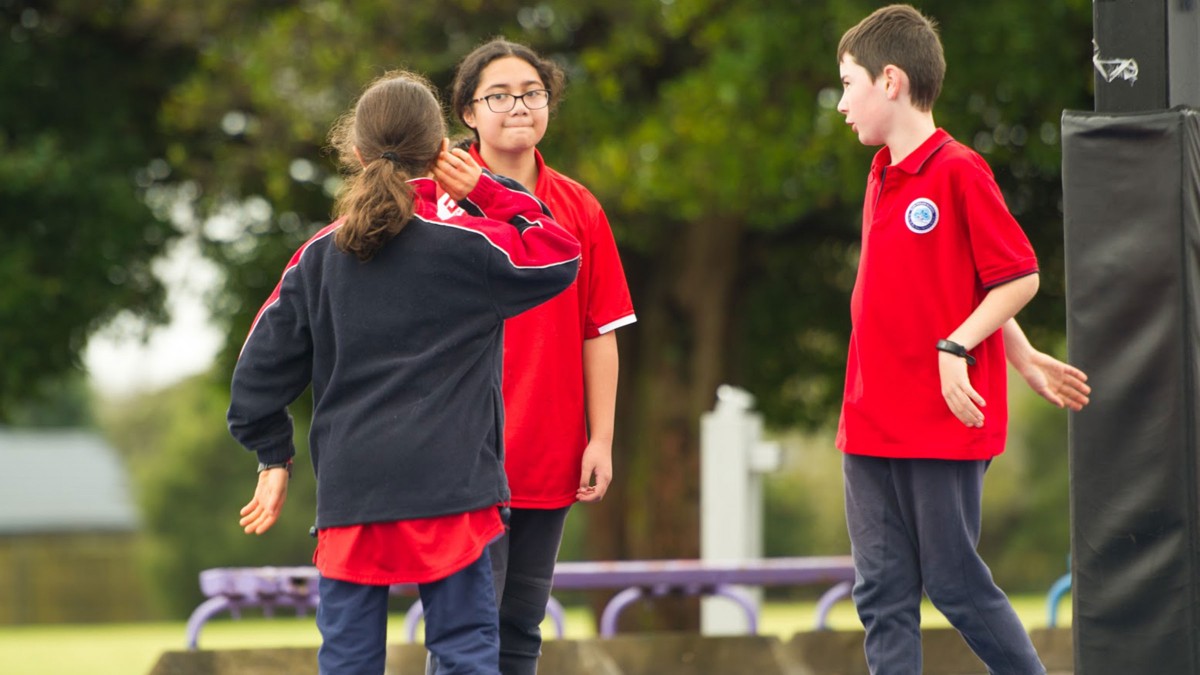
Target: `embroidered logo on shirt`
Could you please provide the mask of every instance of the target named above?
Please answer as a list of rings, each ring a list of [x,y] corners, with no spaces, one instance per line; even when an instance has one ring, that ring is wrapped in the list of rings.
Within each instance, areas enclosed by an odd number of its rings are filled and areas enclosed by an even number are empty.
[[[447,220],[455,216],[461,215],[465,213],[463,209],[457,205],[453,199],[447,194],[442,194],[437,203],[438,213],[439,220]]]
[[[924,234],[930,232],[937,224],[939,217],[938,207],[933,201],[927,198],[917,198],[908,207],[905,214],[905,221],[909,230],[918,234]]]

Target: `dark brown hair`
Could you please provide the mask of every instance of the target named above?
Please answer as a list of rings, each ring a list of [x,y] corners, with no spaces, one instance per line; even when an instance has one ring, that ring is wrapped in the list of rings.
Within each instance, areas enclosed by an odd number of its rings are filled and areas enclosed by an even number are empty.
[[[340,249],[365,261],[370,260],[384,244],[401,231],[414,214],[413,191],[406,181],[428,174],[437,159],[446,130],[441,105],[431,85],[421,76],[402,71],[392,71],[369,84],[352,109],[341,117],[332,128],[329,140],[339,159],[345,179],[335,204],[335,216],[345,220],[335,235],[335,242]]]
[[[551,114],[556,109],[565,85],[565,77],[561,68],[552,61],[541,57],[527,46],[497,37],[479,46],[463,58],[457,66],[452,86],[451,109],[456,118],[466,126],[464,114],[470,107],[479,83],[482,72],[493,61],[507,57],[515,57],[524,60],[536,70],[543,84],[551,92],[549,106]],[[472,129],[476,140],[478,140],[478,132]]]
[[[867,71],[873,81],[877,80],[886,65],[896,65],[908,75],[912,103],[918,110],[929,111],[940,94],[946,67],[942,46],[938,35],[936,22],[909,5],[897,4],[878,9],[846,32],[841,38],[837,54],[839,64],[847,54]]]

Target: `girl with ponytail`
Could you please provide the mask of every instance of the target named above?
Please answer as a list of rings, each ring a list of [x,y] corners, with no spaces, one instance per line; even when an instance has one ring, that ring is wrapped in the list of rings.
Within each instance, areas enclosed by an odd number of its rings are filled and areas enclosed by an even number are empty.
[[[252,500],[242,510],[240,524],[248,534],[263,534],[276,522],[286,497],[294,450],[288,406],[311,384],[314,404],[309,446],[317,483],[315,563],[320,573],[317,623],[324,640],[317,656],[321,673],[384,673],[388,586],[398,583],[417,583],[425,611],[426,645],[451,674],[498,674],[497,612],[487,545],[505,531],[500,512],[510,499],[503,467],[502,335],[504,321],[555,296],[576,279],[580,244],[548,217],[541,201],[483,172],[465,200],[473,212],[439,219],[432,170],[446,143],[441,107],[429,83],[416,75],[395,71],[370,84],[352,109],[337,122],[329,136],[347,176],[335,207],[337,218],[296,251],[252,325],[233,375],[228,422],[233,437],[258,456],[258,483]]]

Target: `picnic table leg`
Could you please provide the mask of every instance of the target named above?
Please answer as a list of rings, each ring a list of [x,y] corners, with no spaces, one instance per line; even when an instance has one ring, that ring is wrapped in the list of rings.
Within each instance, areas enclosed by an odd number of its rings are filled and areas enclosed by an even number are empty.
[[[231,611],[233,607],[232,601],[224,596],[217,596],[207,600],[197,607],[189,617],[186,628],[187,650],[196,650],[197,646],[199,633],[203,625],[212,617],[224,611]]]
[[[722,584],[712,588],[711,594],[728,598],[736,602],[742,608],[745,613],[747,618],[748,632],[751,635],[757,635],[757,621],[758,619],[756,603],[749,595],[734,586]]]
[[[853,584],[848,581],[843,581],[832,587],[822,595],[818,602],[816,612],[816,630],[828,630],[828,615],[834,605],[841,600],[849,596],[851,592]]]
[[[547,613],[553,621],[558,639],[563,639],[565,636],[565,613],[563,607],[555,597],[549,596],[547,603]]]
[[[406,612],[404,624],[406,637],[410,643],[416,643],[416,637],[417,627],[423,617],[423,605],[420,599],[417,599],[409,608]]]
[[[600,638],[612,638],[616,633],[617,620],[622,611],[629,605],[641,598],[644,594],[643,590],[637,586],[625,589],[614,596],[607,604],[602,613],[600,624]]]

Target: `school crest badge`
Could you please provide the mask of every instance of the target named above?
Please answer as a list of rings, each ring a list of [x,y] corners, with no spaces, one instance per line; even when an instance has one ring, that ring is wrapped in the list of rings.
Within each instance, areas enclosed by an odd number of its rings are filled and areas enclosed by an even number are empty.
[[[931,199],[921,197],[914,200],[908,207],[905,213],[905,223],[909,230],[917,234],[926,234],[935,228],[939,218],[939,211],[937,206]]]

